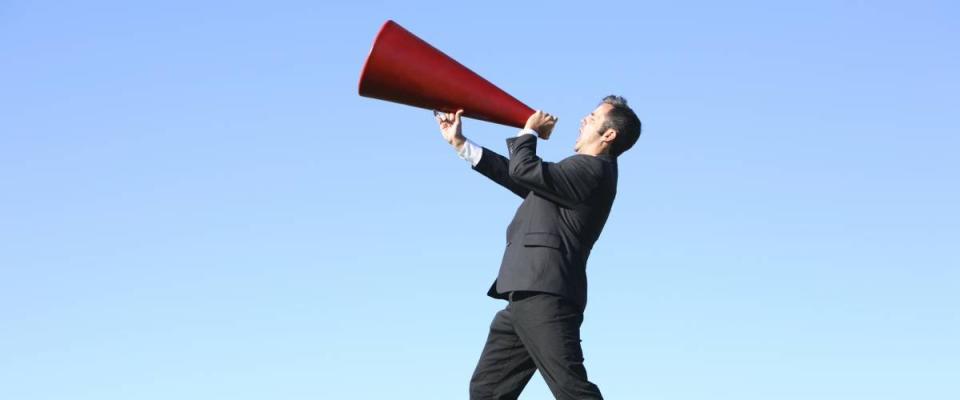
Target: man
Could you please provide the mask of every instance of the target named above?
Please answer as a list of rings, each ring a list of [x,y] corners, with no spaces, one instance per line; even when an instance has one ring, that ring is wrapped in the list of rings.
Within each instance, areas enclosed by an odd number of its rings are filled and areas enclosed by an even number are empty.
[[[589,254],[607,219],[616,193],[618,156],[633,146],[640,134],[640,121],[621,96],[608,96],[580,122],[580,133],[574,146],[576,154],[556,163],[542,161],[536,154],[537,138],[548,139],[557,120],[552,115],[539,111],[530,116],[523,130],[515,137],[507,139],[509,158],[472,143],[462,135],[460,114],[436,113],[442,135],[474,169],[524,199],[507,229],[506,248],[497,278],[488,292],[488,296],[508,300],[507,307],[496,314],[491,324],[488,337],[470,384],[470,399],[516,399],[537,368],[556,399],[603,399],[596,385],[588,381],[583,362],[579,330],[587,300],[586,262]]]

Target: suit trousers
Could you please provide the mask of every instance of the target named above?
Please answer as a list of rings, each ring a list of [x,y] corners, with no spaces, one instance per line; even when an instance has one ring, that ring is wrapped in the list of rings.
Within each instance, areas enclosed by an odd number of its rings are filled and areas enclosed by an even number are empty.
[[[496,400],[517,399],[535,371],[539,370],[556,399],[603,399],[596,385],[588,381],[581,348],[580,329],[583,319],[583,310],[575,304],[557,295],[535,292],[510,292],[508,306],[496,314],[491,324],[488,338],[470,382],[470,400]]]

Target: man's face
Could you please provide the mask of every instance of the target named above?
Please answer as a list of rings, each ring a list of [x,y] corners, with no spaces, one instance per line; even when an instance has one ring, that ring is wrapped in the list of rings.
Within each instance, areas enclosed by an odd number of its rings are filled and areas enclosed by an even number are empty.
[[[580,123],[579,135],[573,149],[578,152],[582,149],[595,144],[600,141],[602,132],[598,132],[603,125],[607,112],[614,107],[606,103],[601,104],[588,115],[583,118]]]

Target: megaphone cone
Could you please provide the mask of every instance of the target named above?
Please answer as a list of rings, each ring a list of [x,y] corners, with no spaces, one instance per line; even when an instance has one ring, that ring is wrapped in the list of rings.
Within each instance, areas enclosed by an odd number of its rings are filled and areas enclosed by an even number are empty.
[[[379,31],[361,73],[359,84],[359,95],[429,109],[452,112],[462,108],[466,117],[517,127],[523,127],[527,119],[535,111],[529,107],[391,20],[388,20]]]

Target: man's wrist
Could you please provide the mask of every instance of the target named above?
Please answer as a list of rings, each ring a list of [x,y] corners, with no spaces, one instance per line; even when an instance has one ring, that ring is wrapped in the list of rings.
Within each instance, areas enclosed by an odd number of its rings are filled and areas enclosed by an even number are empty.
[[[467,139],[463,136],[458,136],[460,137],[455,137],[451,142],[451,144],[457,152],[461,151]]]
[[[523,128],[517,135],[517,137],[519,137],[526,134],[531,134],[535,136],[539,137],[539,133],[535,130],[530,128]]]

